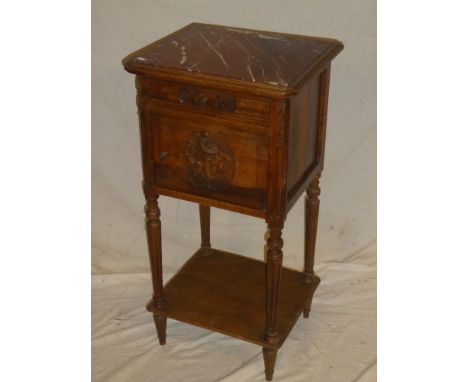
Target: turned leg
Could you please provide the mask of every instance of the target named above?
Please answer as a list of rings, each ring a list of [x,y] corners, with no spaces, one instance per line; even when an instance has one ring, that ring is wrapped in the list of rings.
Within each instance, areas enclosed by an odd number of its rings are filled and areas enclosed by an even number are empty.
[[[209,254],[211,248],[210,237],[210,206],[200,205],[199,206],[200,223],[201,231],[201,248],[204,254]]]
[[[283,219],[276,219],[278,220],[268,222],[269,236],[267,242],[267,253],[266,276],[266,324],[265,339],[270,343],[275,343],[279,341],[279,334],[277,328],[277,316],[280,285],[282,266],[282,252],[283,242],[282,237]]]
[[[272,381],[274,370],[277,354],[278,349],[272,349],[264,347],[263,350],[263,355],[265,368],[265,372],[266,380],[268,381]]]
[[[319,208],[320,202],[319,198],[320,190],[319,186],[320,172],[312,181],[306,192],[305,205],[305,245],[304,268],[304,280],[308,283],[312,283],[316,277],[314,271],[315,250],[318,224]],[[306,304],[303,313],[304,317],[308,319],[311,307],[312,295]]]
[[[146,229],[149,255],[152,277],[153,294],[152,299],[153,305],[156,310],[164,310],[165,305],[163,295],[162,261],[161,240],[161,232],[160,211],[157,200],[160,195],[146,195],[146,205],[145,209],[146,217]],[[154,313],[154,319],[160,344],[164,346],[166,338],[166,318],[165,316]]]

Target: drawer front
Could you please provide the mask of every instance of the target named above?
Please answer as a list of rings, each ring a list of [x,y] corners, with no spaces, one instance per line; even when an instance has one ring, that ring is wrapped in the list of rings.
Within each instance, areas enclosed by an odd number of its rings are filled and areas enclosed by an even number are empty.
[[[269,99],[260,97],[249,97],[240,93],[227,92],[223,90],[207,88],[194,85],[174,82],[169,82],[146,77],[141,78],[137,77],[137,85],[140,95],[145,96],[155,101],[167,102],[176,107],[194,112],[206,112],[215,113],[225,117],[231,115],[268,121],[270,110],[270,103]]]
[[[155,183],[157,187],[217,200],[262,211],[266,210],[267,168],[267,136],[257,132],[253,132],[220,125],[216,123],[197,122],[193,120],[181,119],[160,114],[152,113],[150,117],[153,131],[153,158]]]

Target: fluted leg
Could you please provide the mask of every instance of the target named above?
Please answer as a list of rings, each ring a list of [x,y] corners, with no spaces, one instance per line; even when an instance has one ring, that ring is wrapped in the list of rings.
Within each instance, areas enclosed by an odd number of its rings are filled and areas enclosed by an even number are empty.
[[[278,349],[271,349],[263,347],[263,354],[265,369],[265,376],[267,381],[272,381],[274,370],[277,354]]]
[[[209,254],[211,248],[210,237],[210,206],[200,205],[199,206],[200,223],[201,231],[201,248],[204,254]]]
[[[161,236],[161,230],[160,211],[157,200],[160,195],[146,195],[146,205],[145,209],[146,217],[146,229],[149,255],[152,277],[153,294],[152,298],[154,307],[158,310],[164,310],[165,305],[164,301],[163,290],[162,265]],[[154,319],[160,344],[164,346],[166,335],[166,317],[154,313]]]
[[[266,326],[265,339],[270,343],[275,343],[279,341],[279,334],[277,330],[277,318],[278,304],[282,267],[282,249],[283,245],[282,234],[283,223],[282,219],[276,219],[278,220],[268,222],[269,236],[267,242],[267,253],[266,276]]]
[[[320,190],[319,186],[320,172],[312,181],[307,190],[307,194],[305,200],[305,245],[304,268],[304,278],[305,282],[312,283],[316,277],[314,271],[315,250],[317,233],[320,199],[319,201]],[[303,312],[304,317],[308,318],[310,313],[312,297],[312,295],[306,305]]]

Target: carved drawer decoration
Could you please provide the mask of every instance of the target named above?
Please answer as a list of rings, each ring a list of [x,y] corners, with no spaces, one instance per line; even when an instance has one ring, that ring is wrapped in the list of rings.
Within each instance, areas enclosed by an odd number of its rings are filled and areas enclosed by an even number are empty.
[[[139,101],[140,105],[145,104],[166,112],[168,107],[178,107],[182,110],[192,112],[194,108],[204,112],[210,111],[215,115],[221,112],[225,118],[233,119],[237,116],[244,118],[250,119],[253,123],[268,126],[269,122],[271,107],[271,102],[268,98],[240,93],[231,93],[227,91],[215,90],[211,88],[192,86],[181,83],[169,82],[158,79],[137,77],[136,84],[140,97]]]
[[[187,103],[197,107],[202,107],[215,110],[227,112],[234,112],[236,106],[235,97],[231,96],[204,90],[199,90],[195,88],[191,87],[182,87],[179,91],[179,96],[178,98],[180,103],[187,104]]]
[[[204,131],[197,131],[190,136],[183,150],[184,164],[189,175],[189,182],[196,187],[203,188],[210,190],[219,190],[230,183],[234,172],[234,154],[228,145],[220,138]]]

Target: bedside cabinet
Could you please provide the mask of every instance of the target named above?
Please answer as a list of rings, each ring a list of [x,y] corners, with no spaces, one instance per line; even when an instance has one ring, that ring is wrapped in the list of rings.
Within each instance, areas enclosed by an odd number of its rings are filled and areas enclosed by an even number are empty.
[[[319,208],[319,180],[323,167],[331,60],[343,49],[343,44],[337,40],[193,23],[127,56],[122,62],[126,70],[136,75],[137,103],[139,112],[144,192],[146,200],[146,227],[152,276],[153,295],[146,307],[154,317],[160,344],[164,346],[166,339],[166,319],[170,318],[215,331],[263,346],[266,380],[272,380],[276,355],[300,315],[309,316],[313,294],[320,281],[314,270],[314,256]],[[201,247],[164,286],[162,276],[161,225],[158,203],[159,194],[199,203],[201,234]],[[265,219],[269,230],[265,262],[212,248],[210,241],[210,210],[211,206]],[[306,190],[304,271],[300,272],[282,267],[282,231],[288,211]]]

